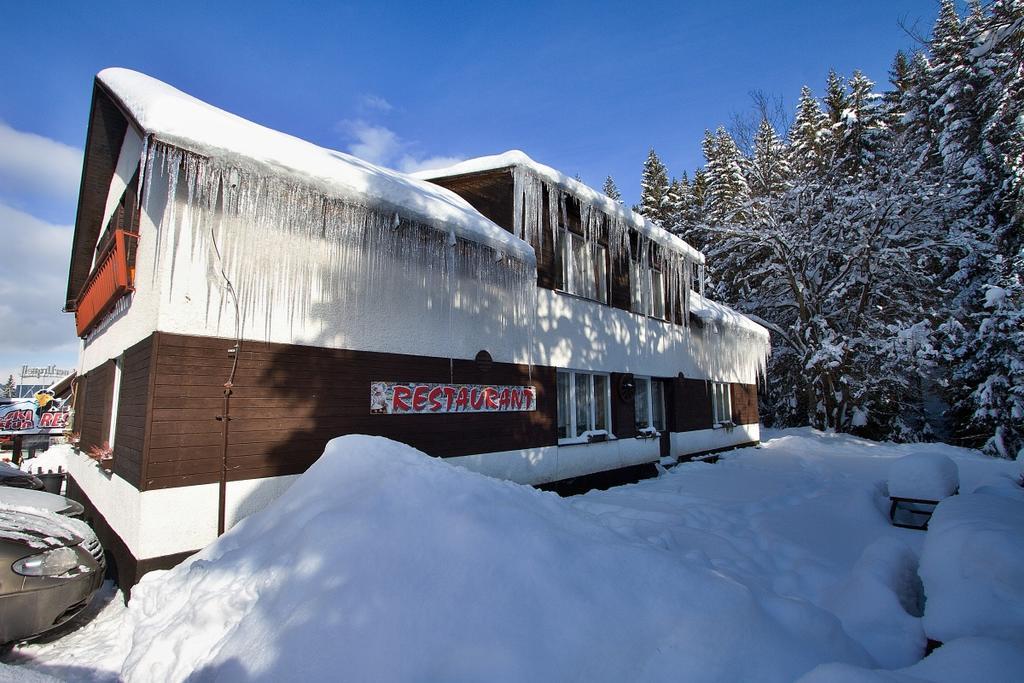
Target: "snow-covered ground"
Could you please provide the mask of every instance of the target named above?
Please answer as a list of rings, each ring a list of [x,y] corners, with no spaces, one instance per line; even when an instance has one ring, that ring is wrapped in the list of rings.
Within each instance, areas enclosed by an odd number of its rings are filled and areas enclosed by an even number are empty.
[[[892,445],[801,429],[766,433],[764,447],[734,451],[715,464],[687,463],[645,482],[568,499],[468,472],[379,437],[343,437],[271,507],[249,518],[183,566],[146,576],[127,607],[108,591],[105,606],[83,627],[56,640],[17,647],[0,666],[0,680],[45,674],[72,680],[232,680],[605,681],[640,680],[733,681],[1012,681],[1024,670],[1024,490],[1014,484],[1022,465],[943,445]],[[928,533],[891,527],[885,488],[890,466],[904,455],[923,453],[948,456],[957,464],[961,495],[940,505]],[[922,662],[927,636],[947,642]]]

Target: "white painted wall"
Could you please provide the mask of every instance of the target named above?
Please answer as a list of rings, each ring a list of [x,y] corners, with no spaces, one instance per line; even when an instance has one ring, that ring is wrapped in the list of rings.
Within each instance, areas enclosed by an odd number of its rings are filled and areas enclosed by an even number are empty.
[[[159,301],[159,282],[152,276],[159,271],[157,264],[158,222],[163,214],[164,194],[157,190],[151,195],[149,203],[141,213],[139,229],[140,235],[136,257],[135,291],[118,302],[115,308],[86,339],[81,342],[78,372],[83,374],[109,360],[117,357],[126,349],[152,334],[157,328]]]
[[[482,283],[464,274],[450,284],[441,272],[384,257],[380,268],[359,270],[367,255],[360,250],[347,251],[323,239],[211,221],[186,206],[186,189],[179,185],[173,213],[166,211],[167,180],[156,168],[150,178],[141,222],[135,293],[82,345],[80,372],[85,372],[118,354],[155,330],[190,335],[234,337],[238,323],[244,339],[288,344],[469,359],[485,348],[496,361],[528,363],[597,371],[625,371],[654,376],[674,376],[682,372],[688,377],[747,383],[756,383],[757,356],[726,328],[721,331],[679,326],[546,289],[536,289],[536,312],[494,285]],[[226,288],[222,270],[230,279],[239,298],[240,316]]]
[[[137,559],[153,558],[200,549],[216,539],[218,511],[218,484],[212,484],[164,489],[141,492],[117,475],[107,476],[93,460],[68,448],[66,459],[69,474]],[[286,476],[227,483],[226,522],[229,528],[245,517],[263,508],[287,489],[298,475]]]

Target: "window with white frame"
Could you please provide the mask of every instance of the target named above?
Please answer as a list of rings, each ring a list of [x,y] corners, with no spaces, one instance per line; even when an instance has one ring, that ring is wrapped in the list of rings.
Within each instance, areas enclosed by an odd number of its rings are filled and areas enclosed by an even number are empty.
[[[582,442],[592,435],[610,435],[610,383],[608,374],[558,370],[557,375],[557,421],[558,437],[560,442]]]
[[[645,265],[638,261],[632,261],[630,267],[630,284],[632,300],[632,310],[637,313],[662,319],[666,317],[664,274],[658,269]]]
[[[666,430],[664,383],[658,380],[654,380],[648,377],[634,377],[634,396],[635,424],[638,431],[650,431],[655,430],[659,432]]]
[[[729,383],[712,382],[712,400],[713,420],[714,426],[727,425],[732,423],[731,403],[731,391]]]
[[[588,243],[583,237],[568,230],[560,231],[561,290],[603,303],[608,303],[607,248],[595,242]]]

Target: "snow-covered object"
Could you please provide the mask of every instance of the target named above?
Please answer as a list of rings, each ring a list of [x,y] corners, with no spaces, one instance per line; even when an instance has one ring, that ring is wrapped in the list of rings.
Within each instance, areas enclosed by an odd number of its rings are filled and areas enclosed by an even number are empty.
[[[257,202],[259,191],[269,191],[280,199],[282,218],[290,211],[306,209],[305,221],[315,229],[323,229],[324,220],[341,209],[330,200],[341,200],[345,205],[372,209],[388,219],[399,218],[444,231],[472,242],[484,244],[499,252],[522,261],[534,263],[533,249],[481,215],[459,196],[433,184],[374,165],[347,154],[322,147],[247,120],[199,100],[145,74],[122,68],[107,68],[96,77],[141,128],[147,139],[143,152],[147,176],[156,160],[163,158],[165,165],[176,177],[178,166],[184,163],[190,198],[216,203],[218,187],[238,185],[238,202]]]
[[[684,241],[602,193],[548,166],[538,163],[520,150],[512,150],[501,154],[471,159],[446,168],[419,172],[414,176],[426,179],[436,179],[488,171],[510,169],[513,178],[514,192],[513,214],[515,235],[540,250],[544,220],[545,193],[548,197],[547,208],[549,225],[552,233],[567,222],[566,200],[571,196],[579,201],[582,231],[587,242],[595,241],[602,228],[607,227],[609,249],[614,259],[624,254],[645,263],[650,259],[665,277],[668,292],[667,303],[670,311],[678,305],[688,323],[693,266],[704,267],[704,255]],[[631,230],[637,234],[636,254],[630,239]]]
[[[908,666],[920,660],[925,650],[926,640],[920,619],[924,598],[920,580],[917,574],[918,558],[907,545],[893,538],[883,538],[867,546],[847,578],[830,591],[825,600],[825,606],[840,618],[846,631],[864,645],[879,664],[886,668]]]
[[[967,494],[948,499],[937,506],[924,541],[919,571],[926,596],[924,627],[928,637],[943,642],[966,636],[981,636],[1013,640],[1024,648],[1024,543],[1021,538],[1024,527],[1024,488],[1017,497],[987,493]]]
[[[1003,640],[987,638],[962,638],[945,644],[935,650],[927,657],[914,665],[894,671],[876,670],[836,663],[821,665],[808,674],[800,678],[797,683],[981,683],[1019,683],[1024,665],[1024,647]]]
[[[133,591],[122,628],[125,640],[133,643],[120,675],[127,681],[182,680],[193,674],[198,680],[424,680],[469,681],[584,680],[791,681],[824,660],[871,666],[870,657],[842,630],[836,618],[804,601],[788,598],[731,580],[699,561],[686,559],[613,531],[596,516],[555,495],[477,475],[381,437],[347,436],[331,441],[324,454],[275,504],[248,518],[202,552],[169,572],[149,574]]]
[[[956,463],[946,455],[936,452],[923,451],[909,454],[894,462],[889,469],[888,484],[889,495],[895,497],[937,501],[942,500],[954,494],[959,486],[959,473]]]
[[[0,537],[23,541],[32,548],[42,550],[75,545],[93,537],[93,532],[84,522],[38,508],[16,505],[0,505]]]

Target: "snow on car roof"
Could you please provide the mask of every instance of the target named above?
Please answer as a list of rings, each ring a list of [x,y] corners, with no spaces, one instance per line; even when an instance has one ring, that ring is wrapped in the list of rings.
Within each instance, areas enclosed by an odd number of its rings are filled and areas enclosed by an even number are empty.
[[[202,101],[150,76],[125,68],[108,68],[98,74],[97,79],[122,106],[143,132],[159,141],[206,157],[244,166],[258,165],[260,172],[287,176],[314,187],[325,195],[385,207],[388,211],[397,210],[440,230],[453,230],[458,237],[489,246],[521,261],[535,263],[533,248],[486,218],[456,194],[429,182],[371,164],[354,156],[326,148],[252,122]]]
[[[597,205],[607,214],[621,216],[635,229],[664,247],[686,255],[699,265],[705,262],[704,254],[678,237],[658,226],[643,216],[620,204],[606,195],[548,166],[535,161],[521,150],[511,150],[500,154],[470,159],[442,169],[420,171],[411,175],[417,178],[429,180],[494,170],[517,166],[525,167],[546,182],[559,186],[593,205]]]

